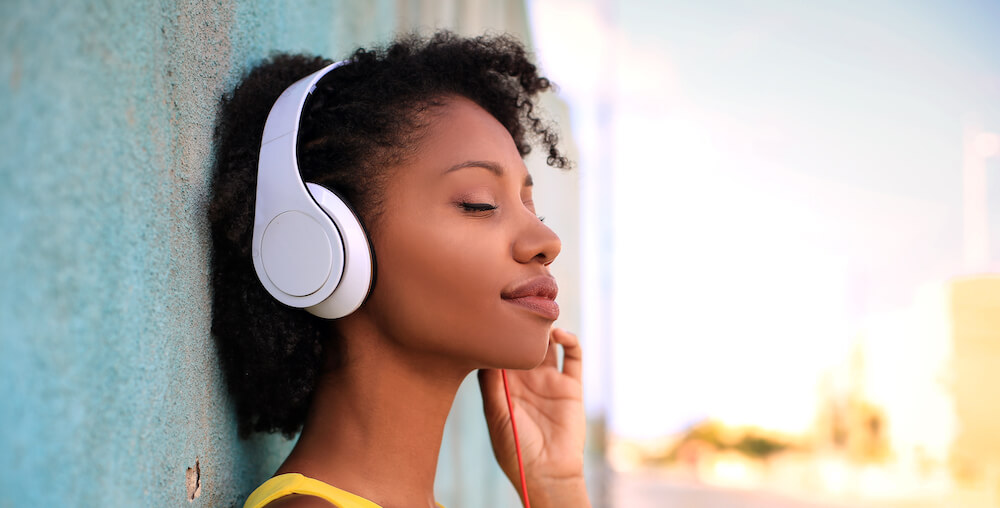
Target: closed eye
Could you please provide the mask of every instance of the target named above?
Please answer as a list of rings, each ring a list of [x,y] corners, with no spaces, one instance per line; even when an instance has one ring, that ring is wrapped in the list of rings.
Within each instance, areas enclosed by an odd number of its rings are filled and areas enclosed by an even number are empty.
[[[481,212],[495,210],[497,207],[494,205],[487,203],[475,203],[463,202],[459,205],[467,211],[472,211]]]

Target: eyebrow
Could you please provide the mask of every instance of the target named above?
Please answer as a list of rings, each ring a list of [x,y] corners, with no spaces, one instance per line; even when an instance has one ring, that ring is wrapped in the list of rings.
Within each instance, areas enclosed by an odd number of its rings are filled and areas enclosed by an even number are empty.
[[[493,173],[498,177],[503,177],[504,171],[500,165],[492,161],[465,161],[452,166],[445,171],[446,174],[462,169],[469,168],[480,168],[485,169]],[[526,174],[523,186],[533,186],[533,181],[530,174]]]

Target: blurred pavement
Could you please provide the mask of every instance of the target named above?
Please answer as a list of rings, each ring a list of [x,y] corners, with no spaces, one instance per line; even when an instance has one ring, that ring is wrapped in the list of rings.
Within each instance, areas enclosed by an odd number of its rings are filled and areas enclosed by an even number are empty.
[[[943,506],[933,502],[897,503],[889,504],[812,502],[755,490],[726,489],[670,477],[653,472],[612,473],[611,499],[613,508],[889,508],[937,508]]]

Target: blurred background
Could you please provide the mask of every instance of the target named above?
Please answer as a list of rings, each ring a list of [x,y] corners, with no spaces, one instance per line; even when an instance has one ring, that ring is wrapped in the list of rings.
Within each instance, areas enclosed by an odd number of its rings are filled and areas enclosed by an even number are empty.
[[[561,325],[579,333],[585,346],[588,481],[595,507],[1000,507],[1000,51],[1000,2],[930,2],[543,0],[160,1],[71,3],[37,0],[0,2],[0,150],[0,281],[0,466],[0,505],[237,506],[280,463],[292,443],[276,435],[239,440],[211,340],[208,241],[205,207],[211,180],[216,102],[251,66],[275,50],[311,52],[337,58],[405,31],[511,32],[525,41],[560,90],[542,101],[576,166],[562,173],[529,156],[540,211],[565,244],[554,270],[560,282]],[[437,476],[438,501],[449,507],[514,507],[518,496],[493,462],[474,378],[462,386],[448,423]]]
[[[1000,5],[996,2],[596,1],[542,0],[529,3],[534,37],[544,67],[562,87],[580,153],[584,331],[605,355],[593,363],[590,406],[606,420],[610,502],[615,506],[1000,506],[1000,141]]]

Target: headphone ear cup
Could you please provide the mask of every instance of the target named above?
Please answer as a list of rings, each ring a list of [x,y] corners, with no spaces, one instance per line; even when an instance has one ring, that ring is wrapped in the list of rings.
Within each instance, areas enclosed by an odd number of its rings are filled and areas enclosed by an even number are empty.
[[[342,275],[339,283],[330,296],[317,304],[306,308],[310,313],[323,318],[334,319],[349,315],[362,305],[370,292],[374,278],[375,267],[374,256],[367,233],[355,211],[336,193],[318,184],[307,183],[306,187],[313,198],[333,222],[339,234],[343,248],[342,267]]]

